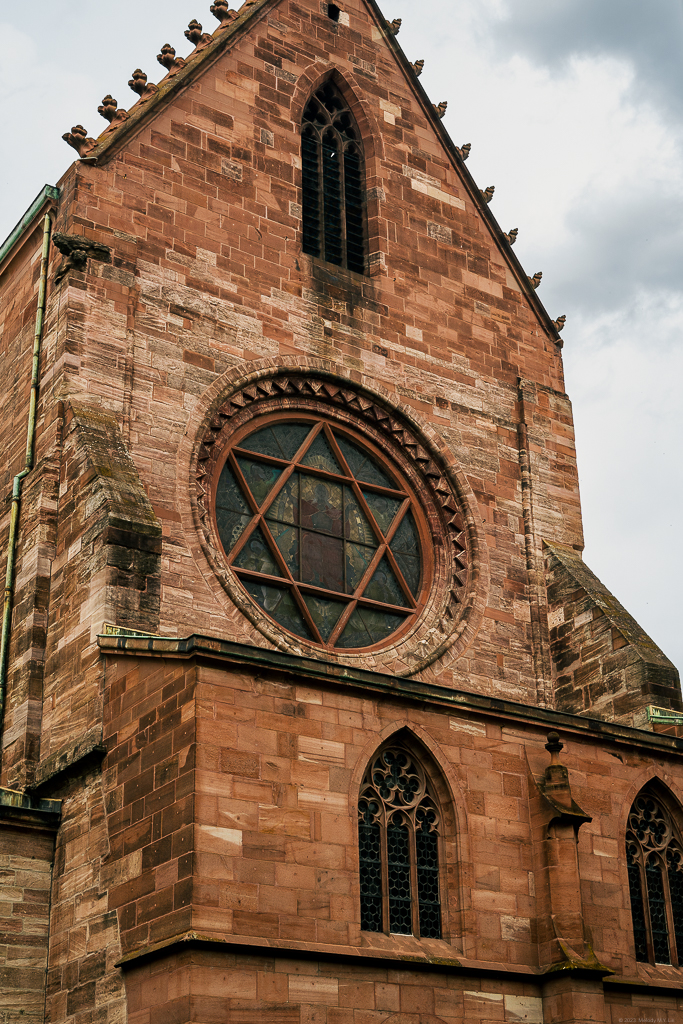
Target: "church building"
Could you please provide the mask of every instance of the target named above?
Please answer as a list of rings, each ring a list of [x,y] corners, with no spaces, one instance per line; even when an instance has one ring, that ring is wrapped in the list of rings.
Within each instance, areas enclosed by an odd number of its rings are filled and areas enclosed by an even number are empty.
[[[401,50],[398,20],[388,22],[373,0],[247,0],[238,11],[218,0],[187,28],[188,57],[161,46],[158,74],[132,71],[130,105],[106,95],[98,109],[107,124],[101,135],[77,124],[63,136],[77,157],[56,186],[46,186],[0,249],[1,565],[6,575],[0,654],[0,1023],[29,1024],[575,1024],[683,1020],[683,705],[677,669],[585,564],[572,409],[564,386],[561,331],[514,252],[515,230],[503,231],[467,165],[470,145],[453,142],[419,80],[423,62]]]

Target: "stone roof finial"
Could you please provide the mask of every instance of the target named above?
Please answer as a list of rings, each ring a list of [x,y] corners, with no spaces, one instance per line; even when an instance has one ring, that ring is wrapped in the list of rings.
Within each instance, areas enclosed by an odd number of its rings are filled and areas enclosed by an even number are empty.
[[[111,129],[116,128],[128,119],[128,112],[122,108],[118,108],[118,101],[109,94],[103,98],[102,103],[98,108],[98,113],[109,122]]]
[[[539,286],[543,276],[542,272],[538,271],[532,276],[528,278],[530,283],[535,291]]]
[[[397,18],[386,22],[389,34],[394,36],[398,35],[402,22],[402,18]]]
[[[560,741],[559,732],[552,730],[547,735],[548,742],[545,744],[545,748],[551,755],[551,764],[555,764],[559,763],[559,755],[564,746],[564,744]]]
[[[422,72],[424,65],[424,58],[411,63],[411,67],[416,77],[419,77]]]
[[[98,108],[98,113],[110,123],[115,117],[118,104],[117,100],[113,98],[111,94],[107,94],[102,100],[102,104]]]
[[[471,148],[471,143],[467,143],[460,147],[455,147],[457,152],[463,161],[467,160],[470,154]]]
[[[63,140],[78,152],[79,158],[84,158],[96,145],[96,140],[87,136],[87,130],[81,125],[77,125],[72,127],[71,131],[62,135]]]
[[[483,197],[486,203],[490,203],[493,197],[495,190],[495,186],[492,185],[485,188],[484,190],[480,190]]]
[[[514,245],[517,238],[518,232],[518,228],[514,228],[507,232],[503,233],[510,246]]]
[[[213,40],[211,34],[202,32],[202,25],[196,19],[192,19],[189,24],[187,29],[184,34],[187,39],[195,46],[195,52],[206,47]]]
[[[148,75],[139,68],[132,73],[132,78],[128,83],[129,87],[140,96],[140,99],[144,101],[149,99],[158,92],[158,86],[152,83],[148,83]]]
[[[217,0],[210,6],[210,12],[220,21],[219,30],[225,27],[229,24],[238,16],[237,12],[233,10],[229,10],[229,4],[228,0]]]
[[[443,118],[446,112],[448,106],[447,101],[442,101],[437,104],[433,104],[436,113],[439,118]]]
[[[157,59],[160,64],[165,67],[169,74],[173,74],[179,71],[185,66],[186,62],[183,58],[176,57],[176,49],[166,42],[161,49],[161,53],[157,55]]]

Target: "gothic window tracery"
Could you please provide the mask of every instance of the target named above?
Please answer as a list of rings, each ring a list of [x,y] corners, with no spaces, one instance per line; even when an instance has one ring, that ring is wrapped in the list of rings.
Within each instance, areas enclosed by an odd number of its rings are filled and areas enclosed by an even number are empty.
[[[637,797],[630,811],[626,836],[627,865],[636,955],[637,961],[679,965],[683,965],[683,848],[669,813],[661,802],[652,794],[646,791]]]
[[[287,631],[329,650],[368,649],[409,628],[421,610],[427,582],[419,526],[421,515],[418,503],[400,474],[356,433],[319,415],[296,414],[265,417],[233,439],[218,480],[214,499],[217,530],[232,570],[258,607]]]
[[[303,252],[358,273],[363,273],[365,265],[365,233],[363,199],[363,157],[360,135],[352,114],[338,89],[328,79],[310,98],[304,112],[302,126]]]
[[[361,929],[368,931],[413,935],[425,938],[441,938],[441,914],[439,884],[439,840],[441,817],[438,805],[423,768],[411,752],[401,746],[390,746],[375,755],[365,773],[358,804],[360,865]]]

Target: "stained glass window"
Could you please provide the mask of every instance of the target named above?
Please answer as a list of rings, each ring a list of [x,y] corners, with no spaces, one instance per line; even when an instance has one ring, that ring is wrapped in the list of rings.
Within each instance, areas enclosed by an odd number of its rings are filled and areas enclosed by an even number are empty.
[[[630,811],[626,839],[627,864],[636,956],[637,960],[643,962],[683,965],[683,852],[669,813],[656,797],[646,791],[638,796]]]
[[[261,610],[289,632],[328,649],[351,650],[378,645],[411,624],[420,610],[425,584],[424,562],[418,527],[419,505],[400,474],[348,428],[319,417],[290,415],[255,426],[231,445],[216,486],[215,525],[232,570]]]
[[[387,747],[374,757],[365,773],[358,807],[359,823],[361,926],[362,930],[436,938],[441,938],[438,845],[440,817],[437,804],[424,771],[412,753],[400,747]]]
[[[328,80],[311,96],[304,111],[302,131],[303,252],[362,274],[365,264],[365,241],[363,197],[363,163],[360,135],[346,103],[333,83]]]

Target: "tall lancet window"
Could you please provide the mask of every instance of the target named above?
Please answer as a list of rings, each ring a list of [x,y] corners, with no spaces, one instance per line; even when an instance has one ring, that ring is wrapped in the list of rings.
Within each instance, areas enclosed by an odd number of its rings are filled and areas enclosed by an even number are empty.
[[[364,775],[358,807],[360,868],[361,928],[367,931],[406,934],[427,938],[441,938],[441,915],[439,885],[439,833],[441,818],[436,800],[422,767],[407,749],[391,745],[374,756]]]
[[[637,960],[643,962],[683,965],[683,849],[670,815],[661,802],[652,793],[645,791],[637,797],[630,811],[626,836],[626,851],[636,956]]]
[[[363,158],[359,131],[344,99],[331,81],[326,81],[310,98],[304,112],[302,130],[303,252],[361,274],[365,268],[365,218],[363,204]]]

